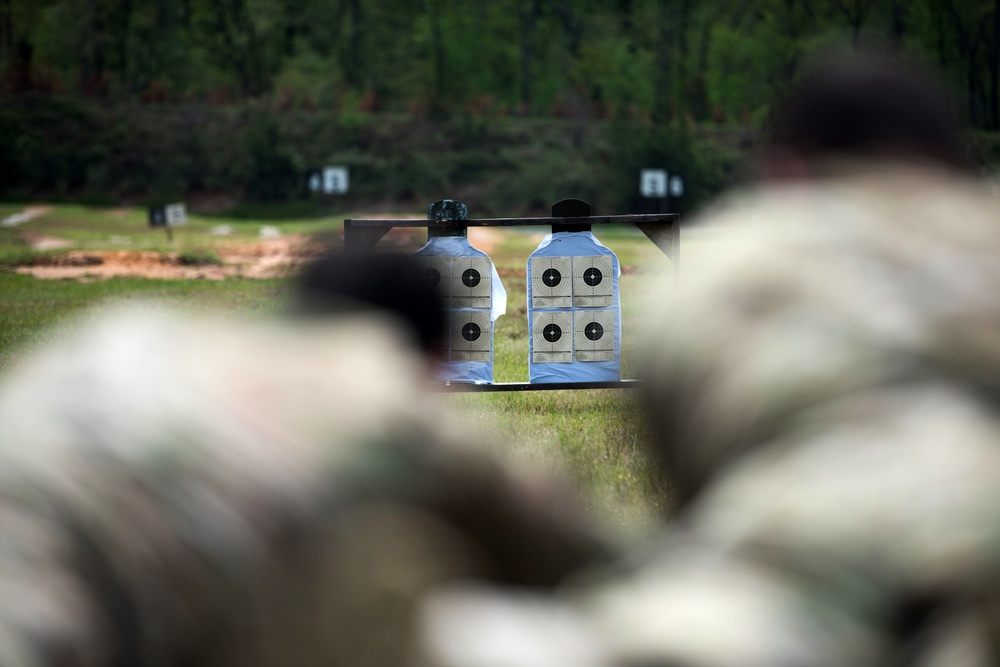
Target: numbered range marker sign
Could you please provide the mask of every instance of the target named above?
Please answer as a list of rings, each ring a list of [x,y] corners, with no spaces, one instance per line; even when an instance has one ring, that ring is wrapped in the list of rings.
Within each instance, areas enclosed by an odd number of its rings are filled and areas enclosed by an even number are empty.
[[[148,223],[150,227],[169,227],[183,225],[186,221],[186,209],[183,202],[160,207],[151,207],[148,211]]]
[[[328,167],[323,170],[323,192],[327,194],[343,194],[348,192],[349,182],[349,176],[347,168],[343,167]]]
[[[311,170],[306,174],[307,190],[310,192],[319,192],[322,190],[323,182],[322,172],[319,170]]]
[[[668,176],[666,170],[656,169],[642,169],[640,175],[640,191],[643,197],[655,198],[666,197],[668,193]]]
[[[680,197],[683,195],[684,189],[683,181],[681,177],[675,175],[669,179],[669,192],[672,197]]]
[[[306,175],[306,186],[308,191],[313,192],[327,194],[343,194],[348,192],[349,188],[349,173],[347,167],[327,167],[321,170],[317,169],[308,171]]]

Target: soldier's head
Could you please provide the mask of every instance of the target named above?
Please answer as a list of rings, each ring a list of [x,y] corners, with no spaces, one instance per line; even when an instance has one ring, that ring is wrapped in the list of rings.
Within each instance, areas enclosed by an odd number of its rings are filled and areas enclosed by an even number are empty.
[[[422,352],[433,360],[440,358],[446,348],[447,329],[446,314],[443,299],[426,275],[425,267],[411,255],[387,253],[341,253],[329,254],[307,265],[298,277],[295,286],[295,308],[298,314],[310,317],[338,316],[373,312],[393,317]]]
[[[773,107],[770,132],[771,146],[763,165],[764,177],[778,179],[821,176],[830,161],[870,162],[891,161],[921,162],[961,169],[968,167],[958,121],[945,89],[930,72],[913,63],[877,56],[852,54],[828,57],[816,63]]]

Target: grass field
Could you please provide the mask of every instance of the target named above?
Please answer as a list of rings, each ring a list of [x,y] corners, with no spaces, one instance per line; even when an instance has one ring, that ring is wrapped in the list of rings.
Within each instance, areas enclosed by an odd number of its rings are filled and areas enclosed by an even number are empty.
[[[335,240],[340,233],[342,218],[282,221],[191,217],[186,227],[178,229],[172,244],[163,232],[145,228],[145,212],[139,209],[101,209],[59,205],[37,218],[13,227],[0,227],[0,376],[36,345],[51,339],[54,326],[72,314],[107,301],[160,300],[208,312],[226,312],[272,316],[281,314],[288,279],[169,280],[129,277],[94,280],[41,279],[15,272],[14,267],[37,256],[76,249],[93,250],[127,247],[158,252],[221,252],[227,244],[259,239],[262,227],[276,228],[280,234]],[[509,446],[511,456],[528,457],[537,464],[565,468],[582,486],[580,500],[628,533],[645,534],[669,507],[669,489],[649,472],[644,452],[646,436],[633,391],[616,389],[449,395],[443,398],[495,431]],[[546,228],[513,228],[495,232],[489,253],[502,276],[508,299],[507,313],[496,322],[494,346],[494,379],[498,382],[528,381],[525,263]],[[623,322],[623,377],[634,377],[639,362],[636,349],[645,303],[672,288],[671,263],[639,231],[618,227],[597,227],[594,234],[617,254],[624,271],[620,281]],[[383,242],[394,249],[417,249],[424,235],[393,232]],[[30,240],[40,237],[60,239],[66,246],[57,250],[33,250]],[[24,207],[0,204],[0,219],[18,212]],[[379,214],[356,213],[344,217],[383,217]],[[220,226],[229,227],[225,235],[217,234]]]

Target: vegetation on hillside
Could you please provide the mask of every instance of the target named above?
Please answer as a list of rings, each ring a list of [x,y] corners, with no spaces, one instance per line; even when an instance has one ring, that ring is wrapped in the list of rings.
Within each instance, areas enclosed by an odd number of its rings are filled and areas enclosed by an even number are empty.
[[[688,191],[673,207],[681,212],[734,181],[771,104],[817,50],[876,42],[887,50],[915,55],[943,69],[970,127],[980,132],[1000,132],[1000,0],[499,0],[488,2],[418,0],[0,0],[0,195],[10,199],[42,197],[119,203],[222,194],[228,202],[297,202],[307,208],[303,170],[331,164],[351,167],[352,186],[345,208],[377,201],[414,209],[441,197],[464,198],[478,215],[530,213],[566,195],[590,199],[598,211],[636,211],[646,204],[635,196],[638,168],[661,167],[686,176]],[[975,146],[982,160],[993,162],[999,144],[991,134],[976,134]]]
[[[159,102],[197,99],[218,102],[271,96],[282,106],[360,111],[456,111],[562,117],[634,115],[746,124],[763,113],[817,45],[875,39],[941,64],[963,93],[971,124],[984,129],[1000,129],[998,65],[999,0],[570,0],[496,0],[489,2],[429,0],[1,0],[0,5],[0,54],[10,90],[38,89]]]

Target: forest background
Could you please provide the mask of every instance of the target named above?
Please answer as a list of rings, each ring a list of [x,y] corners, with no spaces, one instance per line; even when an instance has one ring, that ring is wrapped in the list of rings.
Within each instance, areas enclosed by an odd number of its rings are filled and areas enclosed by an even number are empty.
[[[589,200],[598,214],[651,210],[637,190],[640,168],[662,168],[685,177],[685,193],[670,208],[685,211],[748,176],[770,105],[818,51],[877,43],[884,49],[917,57],[941,70],[964,117],[973,154],[985,171],[995,171],[1000,159],[1000,0],[0,0],[0,197],[9,201],[39,200],[140,205],[184,197],[195,210],[297,215],[374,207],[414,211],[440,198],[465,200],[473,216],[546,214],[550,203],[567,196]],[[305,170],[330,164],[351,169],[351,192],[333,202],[310,199],[305,187]]]

